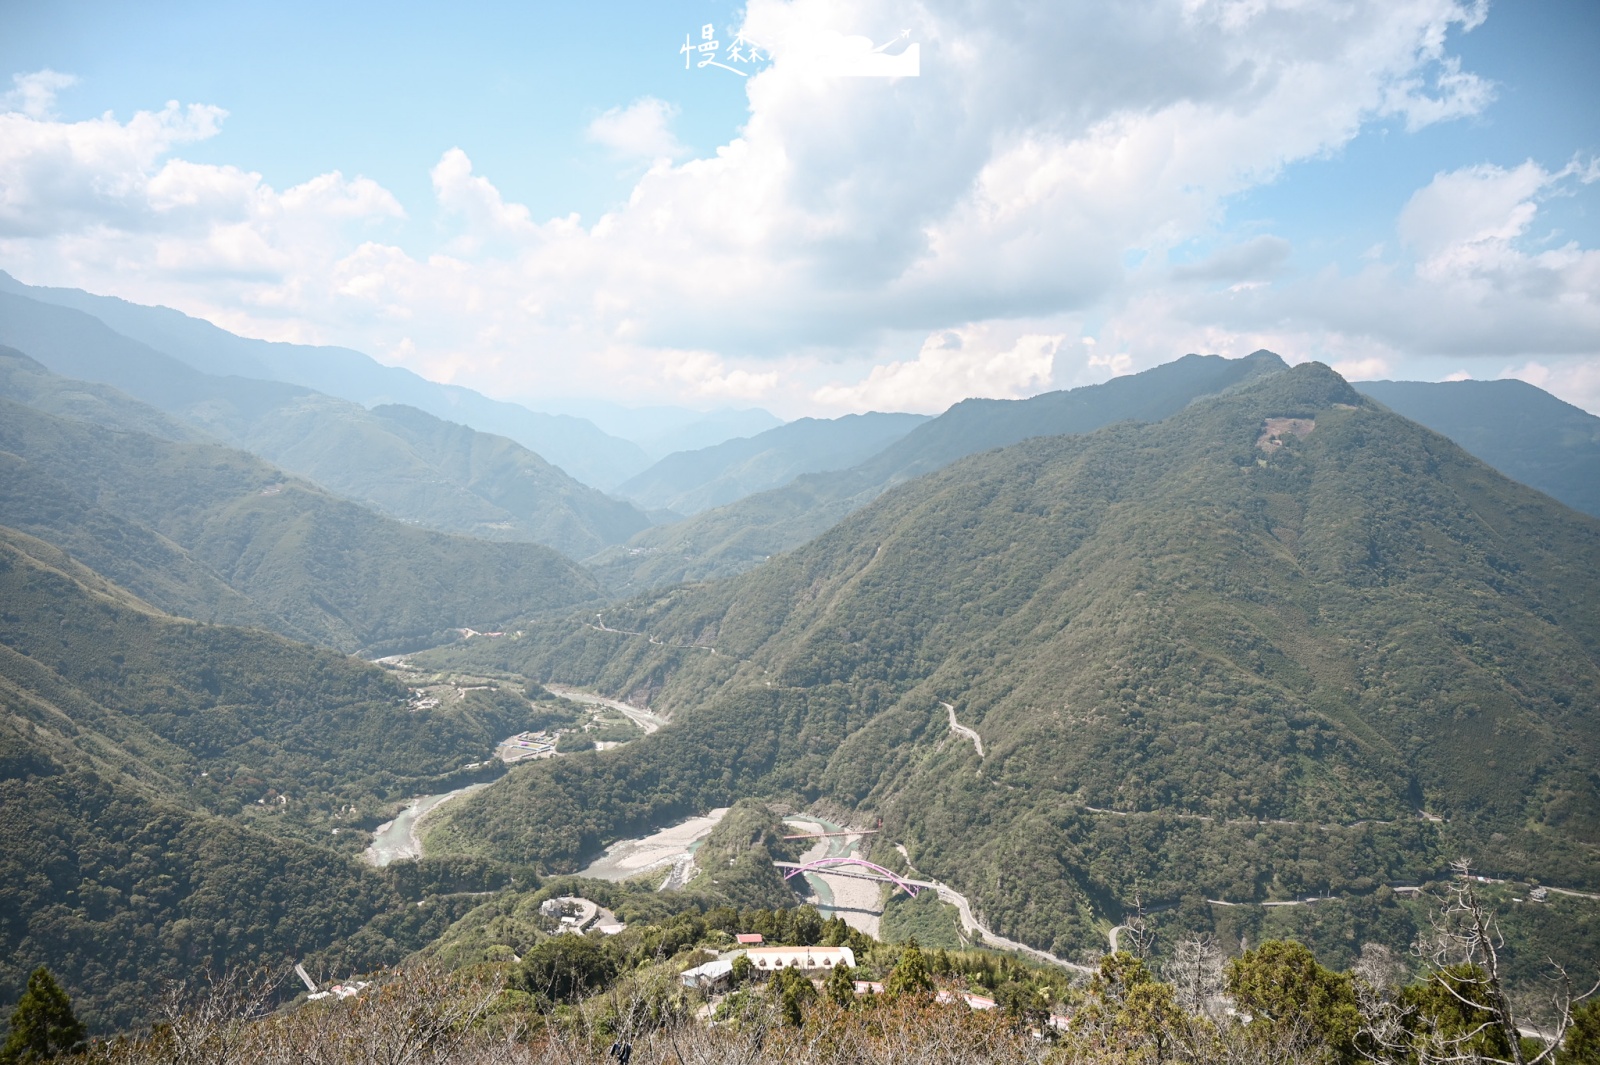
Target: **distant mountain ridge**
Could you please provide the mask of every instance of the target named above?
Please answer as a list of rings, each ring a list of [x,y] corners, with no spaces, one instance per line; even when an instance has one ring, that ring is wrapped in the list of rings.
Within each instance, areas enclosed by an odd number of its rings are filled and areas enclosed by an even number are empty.
[[[1499,471],[1590,515],[1600,516],[1600,418],[1518,379],[1491,381],[1426,382],[1376,381],[1354,383],[1353,387],[1399,413],[1442,434]]]
[[[1191,354],[1153,369],[1083,388],[1047,393],[1022,400],[966,400],[918,426],[870,458],[844,471],[802,475],[786,485],[698,514],[686,522],[649,529],[635,536],[625,547],[608,549],[591,561],[605,586],[621,591],[741,573],[769,557],[802,545],[894,486],[941,468],[964,456],[1034,437],[1089,432],[1121,420],[1156,421],[1178,412],[1197,399],[1285,369],[1283,360],[1271,352],[1259,351],[1238,360]]]
[[[734,502],[749,495],[780,487],[802,474],[849,468],[871,457],[928,419],[925,415],[871,412],[832,419],[803,418],[752,436],[733,439],[705,448],[671,454],[617,488],[617,493],[647,508],[668,510],[687,515]]]
[[[26,285],[0,270],[0,291],[85,312],[105,322],[111,329],[177,359],[203,373],[297,384],[368,407],[386,403],[410,405],[442,418],[513,439],[590,486],[605,489],[646,467],[650,460],[637,444],[609,435],[584,418],[538,413],[518,404],[492,399],[464,387],[435,383],[402,368],[385,366],[365,354],[346,348],[278,343],[240,337],[212,324],[168,308],[143,306],[113,297],[96,296],[79,290]]]
[[[65,376],[110,384],[229,444],[249,450],[332,491],[427,527],[484,538],[541,542],[580,559],[648,527],[650,520],[633,506],[581,484],[513,441],[448,423],[412,408],[380,407],[373,410],[298,385],[203,373],[172,357],[121,334],[85,312],[0,292],[0,342],[21,350]]]
[[[542,544],[480,541],[408,526],[292,478],[257,457],[205,440],[171,440],[129,426],[161,426],[162,416],[127,396],[60,378],[19,353],[0,353],[0,522],[57,545],[168,612],[202,620],[269,627],[288,636],[348,651],[376,644],[425,638],[455,626],[491,624],[523,613],[585,602],[598,592],[592,578],[577,565]],[[36,407],[60,409],[88,390],[101,416],[94,423],[50,414]]]

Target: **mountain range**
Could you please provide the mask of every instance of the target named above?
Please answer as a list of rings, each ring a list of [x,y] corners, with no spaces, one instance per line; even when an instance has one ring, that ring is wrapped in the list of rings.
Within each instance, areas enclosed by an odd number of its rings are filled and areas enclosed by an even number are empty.
[[[782,487],[803,474],[847,469],[877,454],[929,419],[922,415],[872,412],[833,419],[802,418],[749,437],[735,438],[704,448],[673,453],[617,487],[617,493],[648,509],[665,510],[688,515],[733,502],[759,492]]]
[[[1600,517],[1600,418],[1567,403],[1534,386],[1516,379],[1494,381],[1420,382],[1375,381],[1358,383],[1354,387],[1400,414],[1446,436],[1505,475],[1534,487],[1575,509]]]
[[[44,960],[74,992],[79,1015],[98,1031],[115,1031],[143,1021],[166,985],[244,965],[300,959],[313,971],[363,969],[398,962],[439,935],[478,898],[456,892],[506,884],[508,871],[482,863],[439,867],[411,881],[433,884],[426,907],[395,878],[353,861],[385,801],[459,781],[462,763],[485,758],[498,739],[529,724],[526,701],[475,700],[421,711],[408,706],[406,690],[378,668],[256,630],[198,623],[161,613],[40,539],[0,528],[0,841],[0,989],[21,988],[32,965]]]
[[[961,457],[1032,437],[1087,432],[1125,419],[1154,420],[1170,415],[1196,399],[1284,367],[1281,358],[1264,350],[1238,360],[1192,354],[1148,371],[1083,388],[1047,393],[1024,400],[966,400],[914,428],[878,452],[846,470],[797,476],[786,484],[701,513],[684,522],[652,528],[634,536],[625,547],[604,551],[591,560],[604,585],[621,591],[741,573],[775,554],[800,546],[893,486],[941,468]]]
[[[64,376],[112,385],[224,443],[248,450],[341,495],[417,525],[492,539],[533,540],[580,558],[648,527],[650,519],[633,507],[580,483],[515,442],[437,419],[416,408],[383,405],[372,410],[298,385],[202,373],[172,357],[117,332],[87,313],[0,292],[0,340]]]
[[[614,840],[747,798],[879,827],[873,861],[954,885],[994,930],[1064,956],[1091,959],[1111,926],[1147,909],[1168,937],[1197,930],[1260,937],[1264,912],[1343,964],[1364,939],[1405,947],[1420,929],[1390,888],[1435,878],[1460,854],[1499,874],[1600,891],[1600,523],[1593,516],[1600,420],[1519,382],[1349,384],[1322,365],[1195,355],[1108,383],[1015,401],[967,400],[935,418],[881,413],[771,427],[765,411],[734,412],[752,435],[669,455],[625,485],[638,506],[581,484],[519,441],[357,384],[388,380],[354,354],[245,341],[173,313],[1,280],[0,421],[0,942],[0,996],[26,978],[25,960],[49,958],[99,1027],[125,1026],[163,980],[244,959],[296,957],[346,970],[397,961],[436,938],[484,892],[541,871],[569,872]],[[407,796],[493,779],[492,744],[533,724],[527,693],[549,680],[647,704],[671,724],[621,747],[522,765],[428,821],[426,861],[379,872],[351,861],[376,823]],[[487,686],[425,709],[386,673],[353,657],[415,650],[414,664],[473,671]],[[746,804],[714,843],[763,906],[784,890],[743,837],[782,832],[767,806]],[[697,512],[675,525],[651,526],[642,507]],[[450,642],[467,627],[510,629],[503,638]],[[1594,936],[1574,927],[1564,948],[1580,956]]]
[[[375,644],[424,640],[452,627],[489,624],[522,614],[587,601],[597,592],[593,578],[556,551],[538,544],[474,540],[413,527],[327,493],[245,452],[211,442],[149,407],[112,389],[62,379],[17,351],[0,353],[0,523],[48,540],[154,604],[183,616],[238,625],[261,625],[292,637],[348,651]]]
[[[367,407],[385,404],[406,404],[440,417],[514,440],[590,485],[613,485],[644,468],[651,461],[638,445],[606,433],[584,418],[539,413],[513,403],[491,399],[469,389],[430,381],[406,369],[382,365],[363,353],[346,348],[277,343],[241,337],[207,322],[164,307],[150,307],[72,289],[25,285],[0,270],[0,292],[77,310],[98,319],[115,332],[170,356],[203,373],[298,385]]]
[[[1499,474],[1443,437],[1380,407],[1321,365],[1270,366],[1231,389],[1152,424],[1122,422],[1085,435],[1041,437],[968,457],[882,494],[806,545],[735,578],[651,593],[585,616],[546,617],[517,641],[453,646],[422,657],[585,686],[650,706],[674,724],[609,757],[527,766],[444,814],[428,845],[569,868],[611,839],[750,794],[821,804],[883,824],[874,861],[938,877],[964,891],[998,931],[1059,953],[1086,955],[1139,899],[1204,922],[1216,905],[1338,895],[1351,937],[1412,935],[1383,915],[1385,885],[1429,879],[1462,853],[1497,871],[1595,891],[1600,867],[1600,523]]]

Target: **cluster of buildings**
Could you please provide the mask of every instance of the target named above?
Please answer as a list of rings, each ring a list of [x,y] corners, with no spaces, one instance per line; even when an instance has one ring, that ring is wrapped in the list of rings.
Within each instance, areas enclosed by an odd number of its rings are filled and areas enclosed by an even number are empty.
[[[352,980],[344,983],[334,984],[321,991],[301,964],[297,963],[294,967],[294,971],[308,989],[307,1001],[318,1001],[330,998],[343,999],[353,997],[369,986],[371,982]]]
[[[507,763],[550,756],[555,752],[556,739],[544,730],[532,732],[524,732],[503,741],[496,753],[501,760]]]
[[[689,969],[679,975],[684,987],[713,993],[726,990],[731,986],[734,959],[741,955],[748,957],[755,973],[772,974],[784,969],[793,969],[810,978],[824,977],[840,965],[854,969],[856,962],[850,947],[764,946],[761,934],[741,934],[735,938],[742,948],[726,956]],[[998,1004],[994,998],[972,992],[941,989],[936,992],[936,1001],[945,1004],[960,1001],[973,1010],[994,1010]],[[855,995],[883,994],[885,989],[882,981],[854,980]],[[1048,1022],[1053,1028],[1066,1029],[1069,1017],[1052,1014]]]
[[[565,896],[546,900],[540,907],[540,913],[558,922],[560,931],[580,934],[591,927],[603,934],[613,935],[622,931],[626,926],[613,912],[588,899],[575,896]]]

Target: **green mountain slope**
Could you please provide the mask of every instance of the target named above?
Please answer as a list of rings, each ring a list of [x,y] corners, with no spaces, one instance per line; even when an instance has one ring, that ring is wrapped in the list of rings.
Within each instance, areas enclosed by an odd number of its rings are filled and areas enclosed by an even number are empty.
[[[253,456],[209,443],[177,442],[60,418],[0,398],[0,521],[52,542],[132,587],[164,609],[209,620],[269,626],[283,633],[345,650],[423,637],[451,627],[490,624],[522,614],[586,601],[596,593],[591,577],[550,549],[536,544],[490,543],[409,527],[291,479]]]
[[[634,537],[625,548],[612,548],[592,561],[603,583],[620,591],[744,572],[771,556],[804,544],[895,485],[936,470],[961,457],[1033,437],[1088,432],[1122,420],[1156,421],[1174,414],[1199,397],[1214,394],[1285,367],[1279,356],[1263,351],[1238,360],[1192,354],[1159,367],[1098,385],[1046,394],[1019,401],[967,400],[915,429],[868,460],[849,470],[800,476],[789,484],[700,514],[683,523],[650,529]]]
[[[0,872],[0,1009],[15,1001],[34,965],[47,964],[67,985],[90,1024],[101,1031],[144,1020],[165,982],[236,967],[304,957],[313,970],[393,963],[440,932],[465,899],[422,911],[396,891],[396,880],[351,862],[382,802],[455,780],[462,761],[482,758],[498,739],[525,726],[527,714],[476,705],[411,712],[404,689],[375,667],[256,631],[200,624],[165,616],[43,542],[0,527]]]
[[[420,411],[389,407],[376,411],[296,385],[207,374],[115,332],[88,314],[0,292],[0,338],[61,375],[112,385],[223,442],[245,449],[345,497],[373,506],[405,521],[488,539],[532,540],[581,558],[646,528],[650,521],[632,506],[586,487],[513,441],[444,422]]]
[[[1539,489],[1575,509],[1600,517],[1600,418],[1531,385],[1518,380],[1435,382],[1363,381],[1352,386],[1400,414],[1446,436],[1472,454],[1509,477]]]
[[[363,353],[344,348],[277,343],[241,337],[169,308],[144,306],[73,289],[27,286],[0,271],[0,291],[85,312],[122,334],[207,374],[234,376],[299,385],[367,407],[383,404],[407,404],[441,418],[505,437],[546,458],[586,484],[605,489],[644,468],[649,461],[638,444],[607,434],[585,418],[536,412],[515,403],[494,400],[464,387],[431,382],[403,368],[384,366]]]
[[[1433,875],[1464,851],[1492,868],[1593,890],[1600,884],[1600,524],[1492,471],[1442,437],[1367,402],[1327,368],[1309,363],[1188,408],[1158,425],[1117,425],[1088,436],[1043,438],[970,458],[890,492],[807,546],[739,578],[641,597],[605,613],[606,632],[580,617],[542,623],[521,641],[449,650],[448,655],[646,701],[675,724],[607,757],[525,768],[449,813],[433,837],[442,847],[513,854],[557,867],[636,827],[753,793],[824,799],[884,820],[874,859],[897,863],[896,841],[919,869],[963,889],[1000,932],[1058,951],[1085,951],[1105,943],[1094,922],[1120,918],[1138,891],[1146,903],[1206,910],[1205,898],[1242,903],[1310,894],[1369,898],[1379,885]],[[981,738],[983,749],[950,728],[950,715]]]
[[[607,545],[621,542],[648,526],[648,520],[636,507],[578,483],[515,442],[437,418],[413,407],[383,404],[370,412],[390,434],[403,441],[432,468],[496,509],[501,516],[486,515],[480,534],[492,539],[530,538],[581,558]],[[441,529],[449,519],[443,503],[430,494],[408,504],[413,513],[427,510],[435,517],[422,523]]]
[[[212,568],[191,556],[185,549],[148,526],[101,507],[76,494],[35,465],[9,451],[0,451],[0,521],[53,544],[144,600],[174,614],[216,623],[273,629],[291,637],[307,638],[302,632],[227,583]]]
[[[618,493],[649,509],[664,509],[687,515],[730,503],[754,493],[781,487],[802,474],[851,468],[905,435],[928,418],[920,415],[872,412],[833,419],[804,418],[749,437],[736,438],[710,447],[671,454],[617,488]]]

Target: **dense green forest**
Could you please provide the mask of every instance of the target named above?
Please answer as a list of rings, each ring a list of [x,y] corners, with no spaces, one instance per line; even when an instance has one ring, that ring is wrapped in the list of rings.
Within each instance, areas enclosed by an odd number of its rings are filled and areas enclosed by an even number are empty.
[[[270,627],[287,635],[347,650],[426,637],[458,625],[486,626],[525,612],[585,602],[597,591],[591,577],[552,550],[535,544],[492,543],[417,529],[327,494],[243,452],[204,442],[172,440],[123,427],[156,415],[141,404],[101,389],[102,401],[126,416],[108,424],[61,417],[0,397],[0,522],[50,541],[167,611],[208,620]],[[0,355],[6,392],[38,403],[74,391],[75,383],[51,375],[29,359]]]
[[[1284,367],[1280,357],[1264,350],[1242,359],[1189,355],[1169,364],[1093,386],[1039,395],[1022,401],[966,399],[849,469],[801,476],[787,484],[699,514],[688,521],[646,530],[623,546],[600,553],[591,562],[605,586],[624,592],[685,580],[696,580],[742,573],[772,555],[792,549],[816,537],[893,486],[942,468],[965,456],[1039,436],[1085,433],[1122,420],[1156,421],[1176,413],[1199,397],[1217,393]]]
[[[1185,897],[1248,903],[1330,894],[1359,898],[1437,875],[1460,853],[1499,873],[1591,890],[1599,887],[1596,695],[1600,685],[1600,525],[1500,476],[1443,438],[1368,403],[1328,369],[1311,363],[1195,404],[1157,425],[1116,425],[1089,436],[1040,439],[971,458],[887,494],[804,548],[734,580],[652,593],[606,609],[604,631],[587,618],[543,619],[520,638],[430,652],[430,657],[595,687],[673,715],[673,725],[620,751],[524,768],[443,815],[429,840],[442,848],[570,868],[611,839],[750,794],[826,800],[884,819],[882,840],[902,842],[918,868],[963,890],[998,931],[1062,953],[1094,950],[1136,897],[1179,913]],[[949,712],[982,736],[985,754],[948,729]],[[1356,914],[1359,935],[1390,918]]]
[[[775,860],[794,861],[805,848],[799,842],[782,838],[790,831],[776,812],[758,801],[745,799],[735,803],[717,824],[695,853],[696,875],[686,886],[687,890],[714,893],[726,899],[728,904],[746,909],[781,909],[793,907],[796,902],[796,890],[773,864]]]
[[[46,962],[63,978],[97,1029],[126,1026],[144,1016],[164,982],[252,962],[300,957],[330,971],[394,963],[430,940],[470,903],[462,892],[504,886],[514,871],[495,862],[445,860],[372,871],[353,862],[377,820],[402,797],[459,783],[466,763],[486,758],[500,738],[533,725],[536,715],[519,692],[414,711],[403,688],[374,666],[262,632],[197,623],[161,614],[50,545],[0,528],[0,872],[0,1005],[15,999],[33,966]]]

